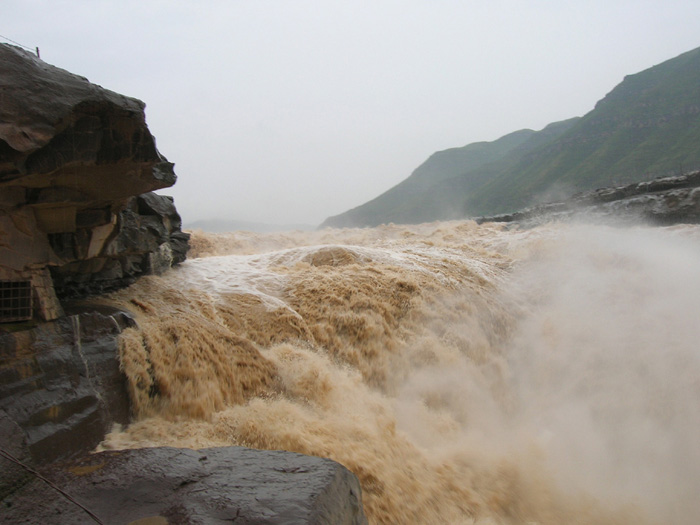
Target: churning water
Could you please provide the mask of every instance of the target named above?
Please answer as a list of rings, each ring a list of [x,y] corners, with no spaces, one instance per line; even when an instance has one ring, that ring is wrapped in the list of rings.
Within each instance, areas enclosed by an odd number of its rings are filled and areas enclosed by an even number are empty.
[[[106,437],[104,449],[164,445],[191,447],[234,445],[287,450],[329,457],[345,465],[360,478],[366,512],[371,523],[564,524],[700,524],[700,228],[691,225],[666,228],[555,225],[523,230],[460,221],[418,225],[278,234],[194,234],[191,259],[164,276],[146,278],[111,299],[137,314],[139,326],[122,333],[122,363],[129,380],[136,421]]]

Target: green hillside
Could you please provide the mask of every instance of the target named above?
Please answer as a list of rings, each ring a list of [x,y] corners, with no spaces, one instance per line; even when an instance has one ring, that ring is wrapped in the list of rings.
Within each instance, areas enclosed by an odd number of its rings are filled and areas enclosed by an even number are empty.
[[[577,119],[572,119],[563,122],[551,124],[539,132],[527,129],[514,132],[491,142],[478,142],[459,148],[453,148],[435,153],[422,164],[405,180],[373,200],[338,216],[327,219],[322,226],[372,226],[383,223],[417,223],[435,220],[445,220],[464,216],[465,191],[480,187],[494,175],[496,169],[509,159],[516,158],[550,140],[567,130]]]
[[[540,131],[523,130],[512,133],[492,142],[481,142],[436,153],[414,171],[409,178],[368,203],[326,220],[322,226],[372,226],[387,222],[412,223],[509,212],[537,202],[563,198],[575,192],[599,187],[645,180],[664,174],[700,167],[700,48],[636,74],[628,76],[583,117],[552,124]]]
[[[434,196],[431,188],[438,183],[465,174],[465,167],[482,167],[500,158],[516,147],[522,145],[534,132],[530,130],[522,130],[507,135],[493,142],[479,142],[460,148],[455,148],[435,153],[414,171],[410,177],[373,200],[338,217],[341,222],[338,226],[359,226],[374,225],[389,222],[404,223],[426,222],[442,212],[441,207],[430,205]],[[327,223],[336,218],[330,218],[323,225],[332,225]]]

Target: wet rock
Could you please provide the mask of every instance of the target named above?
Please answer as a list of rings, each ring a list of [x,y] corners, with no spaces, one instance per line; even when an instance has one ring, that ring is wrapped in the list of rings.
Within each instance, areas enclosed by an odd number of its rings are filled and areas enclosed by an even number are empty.
[[[33,204],[91,201],[108,202],[170,186],[175,183],[174,166],[158,153],[154,140],[145,123],[143,102],[107,90],[91,83],[85,78],[47,64],[30,53],[10,45],[0,45],[0,74],[3,97],[0,106],[0,183],[32,177],[28,200]]]
[[[362,510],[361,491],[357,478],[343,466],[331,460],[282,451],[262,451],[239,447],[224,447],[198,450],[163,448],[104,452],[54,466],[42,474],[76,499],[106,524],[144,523],[201,524],[233,523],[250,524],[326,524],[351,525],[368,523]],[[56,524],[89,523],[90,519],[84,510],[66,500],[40,480],[34,480],[0,502],[5,519],[13,523],[35,523]]]
[[[37,465],[87,452],[95,447],[115,423],[126,424],[129,419],[129,408],[125,377],[120,370],[117,337],[123,328],[134,322],[125,312],[92,312],[72,315],[52,322],[44,323],[30,330],[0,334],[0,434],[3,443],[9,443],[17,455]],[[13,481],[13,475],[1,458],[0,487]]]
[[[4,410],[0,409],[0,443],[3,450],[19,460],[27,463],[31,462],[31,458],[29,454],[24,433],[14,420],[8,416]],[[20,466],[8,460],[4,457],[0,456],[0,496],[0,500],[10,494],[14,492],[32,480],[31,474]]]
[[[10,45],[0,44],[0,225],[0,281],[36,281],[50,275],[55,285],[36,289],[35,317],[50,321],[62,315],[59,299],[100,293],[129,285],[141,274],[162,272],[185,259],[189,236],[181,231],[181,221],[171,198],[149,193],[173,185],[176,179],[172,164],[160,154],[146,124],[143,102],[106,90],[82,77],[45,63],[31,53]]]
[[[80,240],[78,234],[56,235],[49,236],[54,253],[63,253],[66,258],[82,255],[78,260],[59,266],[52,266],[51,273],[58,298],[72,298],[104,293],[130,285],[142,274],[161,274],[172,266],[184,261],[189,247],[189,235],[180,230],[182,222],[171,197],[147,193],[129,199],[124,208],[118,215],[113,229],[104,231],[104,242],[99,243],[98,228],[93,228],[90,242]]]

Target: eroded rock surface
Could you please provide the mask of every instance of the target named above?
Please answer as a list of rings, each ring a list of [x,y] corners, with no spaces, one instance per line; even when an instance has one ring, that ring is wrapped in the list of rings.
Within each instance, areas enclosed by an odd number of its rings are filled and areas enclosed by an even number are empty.
[[[31,283],[34,299],[31,306],[39,319],[50,320],[62,316],[60,298],[97,293],[128,285],[139,275],[161,272],[185,258],[188,236],[181,231],[181,222],[171,199],[150,192],[174,185],[176,178],[172,164],[159,153],[145,121],[144,102],[104,89],[79,76],[45,63],[31,53],[10,45],[0,44],[0,283],[19,282]],[[8,316],[0,287],[0,321]]]
[[[3,448],[8,447],[11,454],[32,465],[39,465],[89,451],[101,441],[114,423],[126,424],[129,420],[129,407],[125,376],[121,373],[118,355],[118,336],[123,328],[134,323],[126,313],[117,311],[109,313],[88,312],[64,317],[56,321],[43,323],[35,328],[14,333],[0,333],[0,443]],[[0,457],[0,494],[11,491],[23,482],[23,472],[4,459]]]
[[[85,78],[47,64],[31,53],[10,45],[0,44],[0,86],[3,92],[0,107],[0,181],[4,184],[22,179],[20,186],[34,190],[29,199],[34,204],[57,204],[69,200],[76,203],[90,201],[104,203],[173,185],[176,179],[171,164],[157,152],[154,139],[145,123],[144,102],[109,91],[91,83]]]
[[[357,478],[343,466],[331,460],[282,451],[262,451],[239,447],[223,447],[198,450],[163,448],[102,452],[71,462],[56,465],[42,473],[76,499],[106,524],[151,523],[184,524],[271,524],[358,525],[368,523],[362,509],[361,490]],[[21,489],[0,502],[5,519],[12,523],[78,524],[93,522],[84,510],[65,499],[43,482],[33,479]]]
[[[113,227],[103,231],[99,226],[93,229],[90,240],[81,242],[81,228],[74,234],[50,235],[50,243],[55,253],[61,254],[65,260],[71,261],[59,266],[51,266],[50,271],[56,294],[61,298],[80,297],[112,291],[132,284],[142,274],[161,274],[172,266],[185,260],[188,247],[189,235],[181,231],[181,219],[175,208],[172,198],[151,193],[146,193],[129,199],[115,218]]]

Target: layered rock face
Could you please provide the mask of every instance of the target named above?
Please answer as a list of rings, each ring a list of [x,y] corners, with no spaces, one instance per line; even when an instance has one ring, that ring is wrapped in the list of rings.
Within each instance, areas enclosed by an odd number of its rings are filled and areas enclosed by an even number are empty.
[[[55,321],[44,323],[31,330],[0,334],[0,447],[29,464],[39,465],[87,451],[99,444],[114,423],[127,424],[130,416],[125,377],[121,371],[118,355],[118,336],[122,329],[134,323],[124,312],[102,312],[90,311],[63,317]],[[0,498],[26,482],[25,472],[0,458]]]
[[[0,321],[36,316],[45,320],[58,318],[62,312],[58,298],[106,291],[129,284],[140,274],[160,272],[185,258],[188,236],[180,231],[181,222],[171,199],[147,192],[171,186],[176,180],[172,164],[160,155],[145,122],[144,105],[141,101],[114,93],[90,83],[86,79],[47,64],[30,53],[9,45],[0,45]],[[22,296],[20,301],[11,302],[12,294]]]
[[[180,231],[181,221],[171,199],[151,192],[175,183],[174,166],[159,154],[145,121],[144,104],[89,83],[86,79],[47,64],[19,48],[0,43],[0,442],[35,466],[89,450],[99,443],[115,422],[128,423],[129,410],[124,377],[119,368],[117,336],[129,318],[122,313],[101,314],[93,311],[66,316],[61,299],[103,292],[129,284],[143,273],[160,273],[185,258],[189,236]],[[4,461],[0,473],[0,494],[22,479]],[[45,321],[34,328],[29,321]]]
[[[116,423],[128,424],[130,415],[125,375],[120,371],[118,334],[134,321],[127,313],[109,310],[93,301],[67,300],[127,286],[142,274],[159,274],[185,259],[189,236],[181,231],[181,220],[171,199],[151,192],[175,183],[174,166],[159,154],[145,122],[143,103],[90,84],[86,79],[46,64],[22,49],[0,44],[0,521],[18,523],[87,523],[95,520],[20,464],[30,465],[90,508],[102,523],[320,523],[365,524],[358,479],[334,461],[291,453],[232,448],[204,450],[148,449],[87,455]]]
[[[360,487],[357,478],[343,466],[331,460],[282,451],[260,451],[236,446],[197,450],[158,448],[99,453],[53,467],[44,473],[106,524],[146,523],[155,524],[227,523],[264,524],[362,525],[367,523],[362,507]],[[4,501],[3,513],[9,522],[20,523],[30,514],[32,522],[50,524],[81,523],[93,522],[84,509],[62,498],[57,498],[52,489],[39,480],[32,480]]]
[[[83,78],[45,63],[32,54],[10,45],[0,45],[0,323],[45,320],[35,328],[25,322],[9,334],[7,324],[0,324],[0,430],[19,455],[41,464],[89,450],[101,441],[114,422],[128,423],[129,411],[124,377],[119,368],[117,337],[129,317],[116,311],[105,315],[91,311],[65,316],[62,299],[100,293],[125,286],[144,273],[161,273],[185,258],[189,236],[181,231],[181,221],[171,198],[151,192],[175,184],[174,166],[159,154],[145,121],[143,102],[95,86]],[[15,478],[0,475],[0,487]]]

